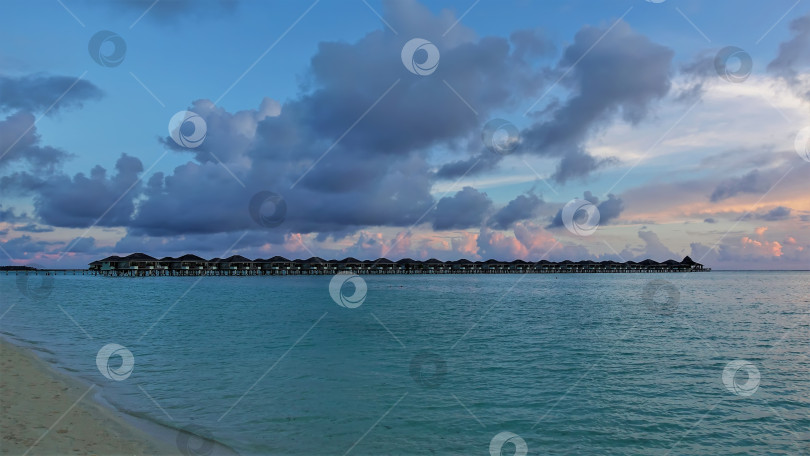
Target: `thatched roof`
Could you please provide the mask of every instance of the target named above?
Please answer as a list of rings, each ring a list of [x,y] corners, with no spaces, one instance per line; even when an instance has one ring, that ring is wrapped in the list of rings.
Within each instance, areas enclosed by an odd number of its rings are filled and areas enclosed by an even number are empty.
[[[198,256],[191,254],[186,254],[176,259],[177,261],[186,262],[206,262],[206,260]]]
[[[143,253],[133,253],[123,258],[126,260],[135,261],[157,261],[157,259],[153,257]]]
[[[239,255],[233,255],[221,261],[224,263],[252,263],[253,261],[243,256]]]

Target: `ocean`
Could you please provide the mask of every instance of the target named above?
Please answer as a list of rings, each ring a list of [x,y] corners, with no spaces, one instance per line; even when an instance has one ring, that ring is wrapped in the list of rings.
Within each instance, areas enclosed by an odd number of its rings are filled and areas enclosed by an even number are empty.
[[[0,332],[12,342],[31,348],[56,367],[98,387],[100,398],[130,416],[208,437],[242,455],[399,455],[550,455],[807,454],[810,450],[810,272],[717,272],[684,274],[436,275],[245,277],[108,278],[91,276],[20,277],[1,274]],[[179,432],[177,442],[188,455],[221,451]]]

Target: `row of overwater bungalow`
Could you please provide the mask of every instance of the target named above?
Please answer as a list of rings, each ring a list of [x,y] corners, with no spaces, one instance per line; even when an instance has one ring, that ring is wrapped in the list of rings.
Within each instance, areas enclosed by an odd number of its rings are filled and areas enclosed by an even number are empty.
[[[252,275],[329,275],[341,272],[350,272],[358,274],[493,274],[516,273],[645,273],[698,272],[711,270],[687,257],[680,262],[671,259],[661,263],[649,259],[639,262],[630,261],[622,263],[611,261],[572,261],[552,262],[544,260],[533,262],[518,260],[507,262],[492,260],[474,262],[464,259],[453,261],[442,261],[435,259],[420,261],[407,258],[396,261],[381,258],[377,260],[358,260],[354,258],[346,258],[342,260],[326,260],[316,257],[291,260],[278,256],[267,259],[249,259],[239,255],[207,260],[192,254],[187,254],[177,258],[169,257],[158,259],[142,253],[135,253],[124,257],[112,256],[90,263],[89,270],[95,274],[111,276],[190,276],[213,275],[239,276]]]

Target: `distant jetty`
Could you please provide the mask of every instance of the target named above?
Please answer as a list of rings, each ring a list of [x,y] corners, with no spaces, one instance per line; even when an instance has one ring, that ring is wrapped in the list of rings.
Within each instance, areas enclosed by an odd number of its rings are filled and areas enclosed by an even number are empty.
[[[208,260],[192,254],[187,254],[177,258],[169,257],[158,259],[142,253],[134,253],[124,257],[112,256],[89,263],[89,271],[95,274],[109,276],[206,276],[309,275],[332,275],[342,272],[361,274],[493,274],[526,273],[554,274],[563,273],[663,273],[704,272],[712,270],[686,256],[682,261],[668,260],[660,263],[650,259],[639,262],[589,261],[572,261],[552,262],[544,260],[533,262],[518,260],[507,262],[494,260],[474,261],[463,259],[452,261],[442,261],[435,259],[421,261],[407,258],[395,261],[382,258],[375,260],[358,260],[354,258],[346,258],[342,260],[326,260],[316,257],[291,260],[278,256],[267,259],[249,259],[239,255],[234,255],[224,259],[216,258]]]

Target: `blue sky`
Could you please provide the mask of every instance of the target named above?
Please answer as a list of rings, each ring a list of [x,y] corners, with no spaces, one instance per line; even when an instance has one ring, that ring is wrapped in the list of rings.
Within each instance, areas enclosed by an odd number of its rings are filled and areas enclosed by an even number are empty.
[[[810,263],[809,204],[802,178],[809,170],[792,141],[810,119],[807,113],[807,5],[796,1],[557,1],[330,1],[139,1],[9,1],[0,20],[0,38],[11,44],[0,50],[0,116],[23,120],[3,123],[6,138],[25,138],[1,159],[2,199],[1,242],[13,263],[80,266],[97,257],[140,250],[160,257],[192,249],[208,257],[231,251],[249,256],[320,256],[477,258],[666,259],[692,255],[715,267],[807,268]],[[280,194],[289,204],[289,218],[280,227],[251,226],[246,200],[260,189]],[[208,136],[200,149],[182,149],[169,138],[167,123],[177,111],[197,112],[207,122]],[[435,42],[442,56],[435,74],[414,76],[402,65],[398,50],[413,37]],[[517,151],[504,157],[485,155],[479,138],[487,120],[505,118],[521,132]],[[576,198],[591,203],[603,213],[596,233],[585,237],[566,229],[562,208]],[[87,43],[101,29],[117,33],[127,45],[123,63],[104,68],[91,59]],[[734,45],[750,56],[753,66],[742,83],[728,82],[711,65],[720,49]],[[42,97],[61,94],[79,76],[90,96],[71,91],[52,108]],[[92,185],[80,185],[73,175],[90,176],[96,166],[107,171]],[[465,175],[450,168],[480,159]],[[27,157],[38,153],[50,156],[48,166]],[[192,188],[217,189],[208,197]],[[311,167],[297,188],[295,179]]]

